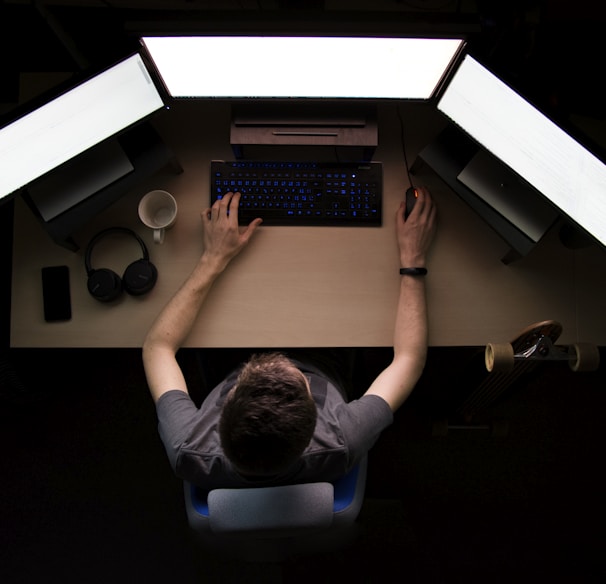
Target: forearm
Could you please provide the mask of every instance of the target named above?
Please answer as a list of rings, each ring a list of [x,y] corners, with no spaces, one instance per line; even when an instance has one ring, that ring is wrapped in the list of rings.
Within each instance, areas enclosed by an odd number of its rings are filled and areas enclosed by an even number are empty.
[[[366,393],[378,395],[383,398],[394,412],[401,406],[411,393],[423,371],[427,352],[427,313],[425,295],[425,284],[424,277],[414,276],[402,276],[394,331],[394,356],[391,363],[375,380]]]
[[[167,391],[172,390],[188,391],[186,381],[176,359],[176,354],[190,332],[194,322],[214,281],[222,270],[211,264],[203,256],[190,275],[154,321],[143,343],[142,358],[150,392],[155,402]]]
[[[399,299],[397,309],[394,333],[394,362],[402,359],[406,360],[410,376],[416,381],[423,371],[427,354],[428,332],[426,290],[426,278],[422,276],[415,276],[405,275],[401,277]]]
[[[410,372],[416,380],[421,373],[426,360],[428,337],[428,315],[426,295],[426,275],[414,274],[401,274],[400,289],[394,334],[394,358],[406,357],[414,367]],[[426,189],[422,187],[419,191],[419,197],[413,212],[407,220],[403,220],[403,208],[396,214],[396,223],[398,228],[399,256],[401,268],[426,268],[428,250],[434,235],[436,214],[433,204]]]
[[[213,283],[223,270],[225,266],[218,262],[203,255],[199,260],[193,271],[157,317],[148,332],[144,342],[144,354],[147,349],[160,346],[174,353],[181,347],[191,330],[201,308]]]

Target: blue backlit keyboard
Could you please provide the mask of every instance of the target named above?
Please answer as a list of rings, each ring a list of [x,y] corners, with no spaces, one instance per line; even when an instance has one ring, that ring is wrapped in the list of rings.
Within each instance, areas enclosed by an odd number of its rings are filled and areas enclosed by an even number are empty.
[[[238,192],[242,194],[239,212],[239,223],[247,224],[256,217],[262,217],[265,225],[338,226],[380,226],[382,219],[382,166],[381,162],[357,163],[297,162],[244,161],[211,161],[211,204],[229,192]]]

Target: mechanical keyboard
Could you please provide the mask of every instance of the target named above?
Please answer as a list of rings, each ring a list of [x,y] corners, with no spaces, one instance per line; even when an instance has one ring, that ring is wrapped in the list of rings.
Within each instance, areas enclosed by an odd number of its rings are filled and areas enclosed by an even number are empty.
[[[244,160],[240,161],[211,161],[211,204],[229,192],[240,192],[239,223],[247,224],[256,217],[263,217],[263,225],[340,226],[380,226],[382,219],[382,162],[359,163],[299,162],[273,162]]]

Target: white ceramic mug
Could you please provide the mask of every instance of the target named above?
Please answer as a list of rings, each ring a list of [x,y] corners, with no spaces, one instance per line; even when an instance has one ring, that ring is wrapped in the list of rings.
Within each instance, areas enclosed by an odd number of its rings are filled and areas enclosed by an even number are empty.
[[[141,200],[138,207],[139,218],[145,225],[153,230],[154,243],[161,243],[164,241],[165,231],[175,224],[177,216],[177,203],[174,197],[166,191],[162,190],[154,190],[147,193]]]

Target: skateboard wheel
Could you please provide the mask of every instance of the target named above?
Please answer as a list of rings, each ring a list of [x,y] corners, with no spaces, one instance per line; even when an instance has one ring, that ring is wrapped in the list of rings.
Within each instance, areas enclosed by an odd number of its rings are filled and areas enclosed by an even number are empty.
[[[490,372],[509,372],[513,369],[514,361],[514,352],[511,344],[496,344],[490,343],[486,346],[485,353],[485,361],[486,369]]]
[[[572,349],[574,357],[569,363],[571,369],[576,372],[581,372],[594,371],[598,369],[600,361],[600,356],[598,347],[596,345],[589,343],[577,343],[572,345]]]

